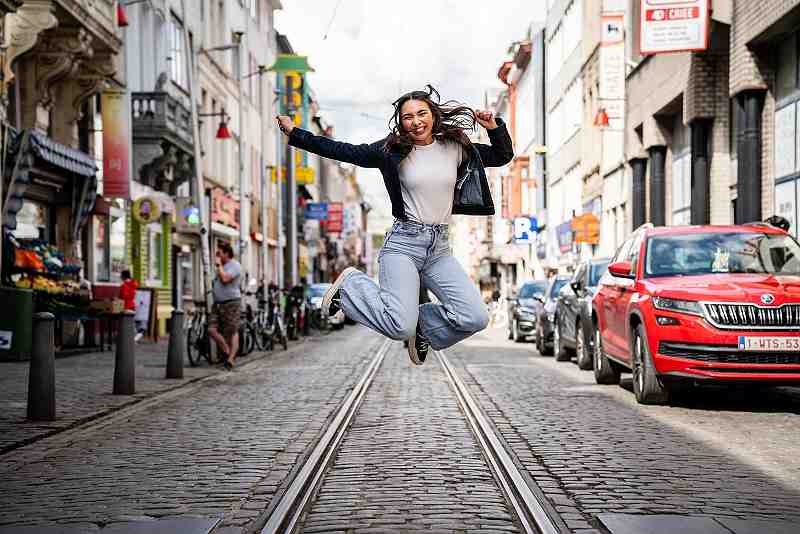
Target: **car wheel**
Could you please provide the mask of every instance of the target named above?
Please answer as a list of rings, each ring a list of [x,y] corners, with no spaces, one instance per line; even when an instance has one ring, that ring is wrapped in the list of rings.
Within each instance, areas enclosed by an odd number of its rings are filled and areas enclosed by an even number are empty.
[[[582,370],[592,370],[593,366],[592,358],[584,336],[583,326],[579,323],[576,327],[576,354],[578,367]]]
[[[513,340],[512,322],[509,322],[507,330],[507,339],[509,340]]]
[[[644,329],[642,325],[638,325],[635,330],[634,340],[632,340],[633,348],[632,360],[633,388],[636,399],[641,404],[665,404],[668,400],[668,392],[658,376],[648,347],[644,335]]]
[[[554,332],[553,351],[556,361],[567,361],[571,360],[571,356],[563,345],[560,332],[560,326],[557,320],[554,327]]]
[[[595,327],[595,339],[593,355],[594,365],[594,372],[596,383],[605,385],[612,384],[619,384],[620,378],[620,373],[618,367],[609,360],[604,353],[602,342],[602,338],[599,327]]]
[[[519,332],[518,323],[515,319],[512,323],[512,338],[515,343],[519,343],[522,342],[522,339]]]

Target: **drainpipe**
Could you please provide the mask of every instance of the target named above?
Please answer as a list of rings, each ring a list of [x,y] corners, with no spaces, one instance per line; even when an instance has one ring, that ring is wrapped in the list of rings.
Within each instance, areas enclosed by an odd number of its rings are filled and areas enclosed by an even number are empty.
[[[656,226],[663,226],[666,224],[665,217],[665,199],[666,195],[665,172],[666,146],[660,145],[649,147],[650,163],[651,170],[650,175],[650,221]]]
[[[691,133],[691,224],[696,225],[708,224],[710,220],[710,163],[709,140],[712,124],[711,119],[695,119],[690,125]]]
[[[738,128],[737,143],[738,162],[737,199],[735,222],[739,224],[758,221],[762,220],[761,200],[762,176],[762,117],[765,92],[760,90],[749,90],[739,94],[734,98],[736,116]]]

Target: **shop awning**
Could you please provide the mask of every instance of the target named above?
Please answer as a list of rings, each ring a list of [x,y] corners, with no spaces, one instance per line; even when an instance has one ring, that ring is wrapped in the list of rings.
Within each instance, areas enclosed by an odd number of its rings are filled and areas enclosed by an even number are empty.
[[[5,163],[6,197],[3,206],[3,225],[11,230],[16,229],[16,215],[22,206],[22,200],[28,186],[34,182],[37,169],[66,173],[72,186],[70,195],[73,215],[72,234],[75,239],[93,210],[97,192],[96,165],[94,160],[90,155],[57,142],[35,129],[17,130],[9,128],[5,131],[8,137]]]

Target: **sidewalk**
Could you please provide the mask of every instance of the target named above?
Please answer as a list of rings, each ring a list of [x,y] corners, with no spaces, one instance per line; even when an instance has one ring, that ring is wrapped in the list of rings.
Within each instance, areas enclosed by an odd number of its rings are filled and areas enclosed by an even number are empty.
[[[157,343],[142,343],[136,345],[136,395],[112,395],[115,357],[114,352],[98,352],[55,359],[56,393],[56,417],[54,421],[32,422],[26,420],[28,379],[30,362],[0,362],[0,455],[52,434],[62,431],[158,394],[187,384],[207,376],[225,371],[218,367],[211,367],[205,361],[197,367],[191,367],[188,358],[184,358],[184,379],[166,379],[167,339]],[[238,361],[242,363],[260,358],[265,353],[254,353]]]

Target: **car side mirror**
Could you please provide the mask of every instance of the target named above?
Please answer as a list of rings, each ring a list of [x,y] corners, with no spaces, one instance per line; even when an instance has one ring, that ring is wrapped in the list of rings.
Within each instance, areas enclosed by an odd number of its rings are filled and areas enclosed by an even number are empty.
[[[621,261],[609,265],[608,270],[611,275],[615,277],[633,279],[635,276],[631,274],[631,270],[632,266],[630,261]]]

